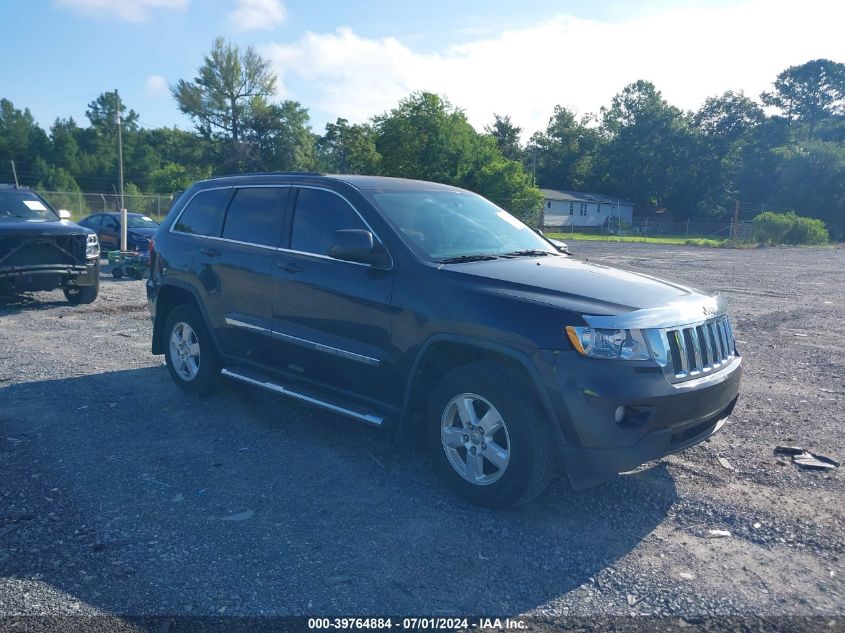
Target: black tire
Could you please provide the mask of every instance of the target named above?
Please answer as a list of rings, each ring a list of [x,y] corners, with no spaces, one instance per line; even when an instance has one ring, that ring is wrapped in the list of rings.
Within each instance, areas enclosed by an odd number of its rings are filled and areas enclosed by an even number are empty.
[[[67,286],[62,288],[65,297],[68,302],[75,305],[84,304],[90,304],[94,302],[98,296],[99,286],[99,279],[93,285],[87,286]]]
[[[182,304],[174,307],[168,314],[163,332],[166,364],[172,378],[177,385],[183,390],[200,395],[209,395],[217,389],[220,383],[220,375],[221,365],[218,355],[202,318],[197,309],[190,305]],[[179,358],[174,359],[171,342],[174,330],[180,324],[187,324],[194,336],[199,347],[198,366],[195,374],[192,378],[187,376],[183,364]]]
[[[558,464],[549,419],[538,403],[532,387],[523,383],[518,376],[505,365],[489,361],[477,361],[456,368],[448,372],[434,388],[426,416],[426,434],[430,452],[439,473],[454,490],[474,504],[492,508],[514,507],[528,503],[544,492],[557,471]],[[506,430],[509,456],[506,466],[496,480],[484,485],[469,482],[453,466],[441,439],[441,427],[448,405],[461,394],[476,394],[499,411]],[[482,470],[496,468],[485,462]]]
[[[111,271],[112,275],[115,279],[119,279],[123,277],[123,272],[121,268],[117,266],[114,266]]]

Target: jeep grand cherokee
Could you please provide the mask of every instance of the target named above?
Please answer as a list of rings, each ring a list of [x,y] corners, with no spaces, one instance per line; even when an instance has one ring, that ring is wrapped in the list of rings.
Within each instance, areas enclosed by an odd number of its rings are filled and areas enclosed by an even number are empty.
[[[564,472],[574,487],[584,487],[701,441],[723,426],[738,397],[741,367],[723,299],[676,284],[570,257],[514,217],[478,195],[447,185],[381,177],[302,174],[248,174],[199,182],[183,195],[154,236],[147,292],[154,324],[152,352],[163,355],[174,382],[188,392],[213,393],[221,376],[282,394],[366,423],[395,429],[406,442],[426,444],[444,478],[471,501],[498,508],[526,502],[542,492],[556,473]]]

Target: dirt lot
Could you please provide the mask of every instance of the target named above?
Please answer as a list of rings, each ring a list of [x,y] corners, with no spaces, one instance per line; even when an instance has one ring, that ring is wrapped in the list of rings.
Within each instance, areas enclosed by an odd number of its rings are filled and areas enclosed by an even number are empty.
[[[708,442],[587,491],[571,492],[561,483],[537,503],[520,511],[494,512],[470,507],[434,480],[427,461],[412,454],[394,454],[388,437],[358,424],[267,393],[232,387],[208,401],[186,398],[172,383],[160,358],[149,354],[150,325],[142,282],[103,278],[100,299],[91,306],[69,307],[59,293],[37,293],[0,302],[0,614],[420,614],[491,613],[502,614],[845,615],[845,539],[844,466],[830,473],[804,472],[773,455],[776,444],[798,445],[842,460],[845,451],[845,249],[787,249],[733,250],[574,242],[577,255],[725,292],[746,366],[742,395],[730,423]],[[709,530],[726,530],[731,536],[712,539]],[[716,458],[725,457],[735,470],[725,469]]]

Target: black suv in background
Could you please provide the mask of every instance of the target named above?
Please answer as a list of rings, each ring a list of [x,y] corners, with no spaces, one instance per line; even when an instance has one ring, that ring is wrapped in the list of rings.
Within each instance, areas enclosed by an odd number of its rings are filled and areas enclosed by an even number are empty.
[[[99,283],[99,261],[100,251],[97,236],[93,231],[68,221],[69,213],[56,211],[33,190],[10,185],[0,185],[0,293],[29,291],[62,289],[68,301],[75,304],[92,303],[98,295]]]
[[[198,182],[180,198],[153,238],[147,294],[154,322],[152,352],[164,355],[173,380],[184,390],[210,394],[223,376],[289,396],[372,425],[395,428],[406,442],[426,444],[445,479],[472,501],[496,508],[526,502],[542,492],[556,473],[565,472],[574,487],[585,487],[650,460],[698,443],[722,426],[738,398],[741,364],[722,299],[652,277],[581,261],[565,254],[513,216],[473,193],[446,185],[380,177],[303,174],[252,174]]]

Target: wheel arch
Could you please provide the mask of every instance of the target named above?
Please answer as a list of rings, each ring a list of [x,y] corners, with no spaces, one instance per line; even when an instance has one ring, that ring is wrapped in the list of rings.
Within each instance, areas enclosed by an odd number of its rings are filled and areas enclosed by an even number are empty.
[[[560,447],[566,444],[551,403],[538,371],[531,363],[527,355],[517,349],[501,344],[459,335],[442,334],[432,336],[423,343],[415,359],[406,385],[403,403],[403,412],[397,431],[397,438],[402,442],[420,430],[426,395],[430,393],[439,378],[453,368],[476,361],[487,360],[506,364],[536,396],[551,425],[553,434]]]
[[[152,354],[164,354],[165,338],[164,328],[168,313],[178,305],[188,305],[197,310],[203,320],[212,341],[219,354],[219,347],[210,327],[208,318],[203,308],[202,303],[197,297],[194,289],[189,286],[178,283],[170,282],[161,285],[158,289],[155,300],[155,315],[153,323],[152,348]]]

